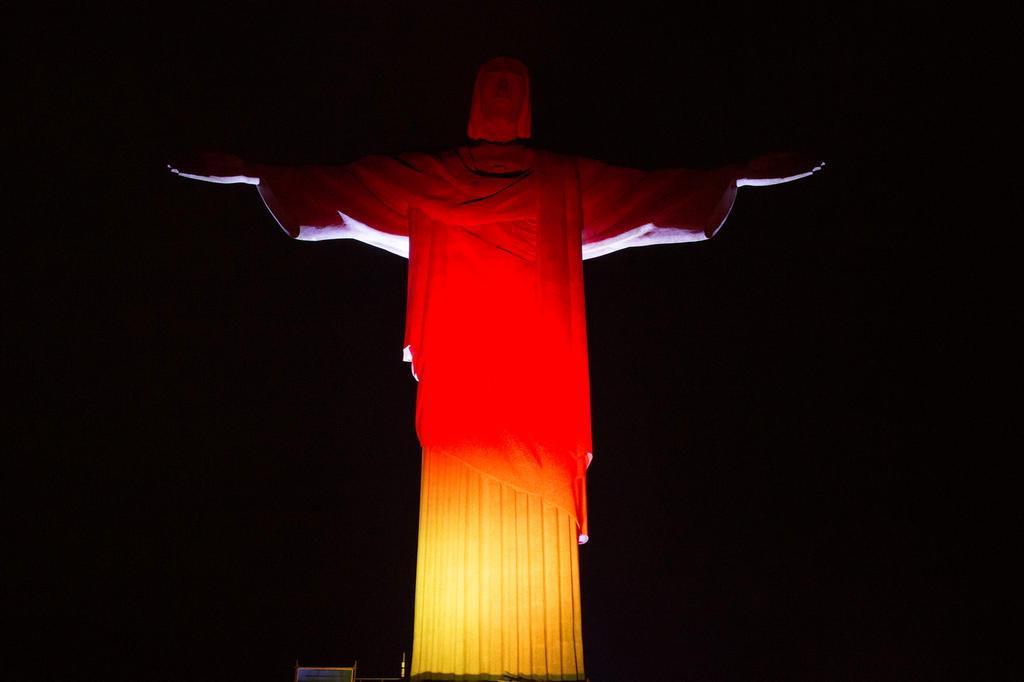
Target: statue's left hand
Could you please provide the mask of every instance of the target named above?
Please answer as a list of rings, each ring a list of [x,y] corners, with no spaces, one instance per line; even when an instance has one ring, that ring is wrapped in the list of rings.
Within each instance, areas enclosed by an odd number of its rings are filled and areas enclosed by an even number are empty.
[[[824,168],[825,164],[819,157],[804,153],[795,153],[787,152],[765,155],[754,159],[740,168],[738,173],[737,186],[763,186],[779,184],[806,177]]]
[[[222,153],[204,153],[193,159],[168,163],[167,167],[170,172],[187,178],[222,184],[246,184],[259,185],[260,179],[254,167],[246,163],[240,158],[234,155]]]

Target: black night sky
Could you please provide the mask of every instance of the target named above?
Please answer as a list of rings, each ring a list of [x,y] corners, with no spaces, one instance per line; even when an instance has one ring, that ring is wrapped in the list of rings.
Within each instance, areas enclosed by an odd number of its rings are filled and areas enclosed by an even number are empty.
[[[97,7],[51,20],[40,43],[30,30],[12,38],[24,58],[10,144],[34,160],[20,171],[26,186],[8,224],[29,246],[8,274],[25,284],[8,312],[4,343],[17,428],[11,474],[24,495],[15,540],[26,542],[15,602],[42,620],[22,658],[37,666],[73,660],[76,679],[290,680],[293,664],[359,664],[361,675],[397,675],[402,651],[411,652],[419,463],[413,420],[415,384],[401,359],[406,261],[356,242],[297,243],[284,236],[251,187],[192,183],[165,172],[167,160],[218,149],[265,163],[343,163],[366,154],[439,149],[463,143],[474,71],[488,56],[515,55],[532,70],[535,146],[635,167],[711,167],[778,150],[815,151],[829,162],[823,174],[781,187],[743,189],[726,227],[710,242],[629,250],[588,262],[585,271],[596,457],[589,476],[592,541],[581,550],[585,653],[592,680],[952,680],[948,643],[961,638],[963,590],[954,567],[964,530],[950,506],[949,463],[930,452],[928,367],[940,356],[922,300],[931,268],[915,244],[920,230],[936,224],[927,203],[908,204],[921,169],[911,162],[931,136],[925,96],[934,78],[919,39],[931,30],[918,16],[848,3],[781,12],[772,2],[753,13],[733,6],[504,2],[341,2],[268,6],[180,5],[125,14]]]

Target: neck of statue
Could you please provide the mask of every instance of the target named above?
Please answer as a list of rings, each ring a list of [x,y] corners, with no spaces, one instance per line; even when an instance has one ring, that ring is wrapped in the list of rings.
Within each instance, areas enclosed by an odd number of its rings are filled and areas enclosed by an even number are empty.
[[[533,151],[517,140],[508,142],[500,142],[478,141],[464,148],[464,159],[469,167],[482,173],[499,174],[514,174],[521,173],[531,168],[533,160]]]

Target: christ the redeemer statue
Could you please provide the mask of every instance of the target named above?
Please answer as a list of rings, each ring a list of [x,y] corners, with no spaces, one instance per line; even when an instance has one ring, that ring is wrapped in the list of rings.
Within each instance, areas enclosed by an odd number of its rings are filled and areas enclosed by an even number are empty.
[[[496,58],[485,63],[477,74],[468,127],[469,144],[438,154],[417,153],[368,157],[337,167],[278,167],[248,164],[232,156],[210,155],[170,170],[191,179],[254,185],[287,235],[300,240],[354,239],[409,258],[404,357],[418,381],[415,424],[423,451],[412,668],[414,680],[497,680],[507,676],[537,680],[584,680],[577,544],[588,540],[585,474],[592,455],[582,261],[629,247],[708,240],[728,217],[739,186],[777,184],[809,175],[821,167],[791,154],[708,171],[627,169],[580,157],[559,155],[527,147],[531,124],[529,80],[525,65],[512,58]]]

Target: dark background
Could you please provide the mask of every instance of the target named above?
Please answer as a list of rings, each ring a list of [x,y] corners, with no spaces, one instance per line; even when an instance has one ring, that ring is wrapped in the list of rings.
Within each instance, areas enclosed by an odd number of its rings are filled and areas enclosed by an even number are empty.
[[[940,386],[931,369],[943,357],[945,340],[931,311],[943,291],[923,237],[954,229],[919,192],[933,167],[925,152],[943,129],[934,114],[940,76],[931,55],[946,48],[947,34],[931,14],[849,3],[801,9],[627,3],[609,10],[573,3],[347,3],[231,7],[220,4],[54,12],[12,31],[18,71],[8,146],[27,155],[7,229],[24,243],[7,271],[19,287],[6,317],[5,354],[15,400],[11,479],[19,489],[12,546],[25,571],[11,584],[30,636],[18,659],[40,666],[71,660],[79,678],[289,680],[293,664],[359,664],[363,675],[397,675],[401,653],[411,651],[419,462],[412,417],[416,386],[401,358],[406,261],[355,242],[295,243],[282,234],[251,187],[192,183],[166,173],[165,162],[203,150],[224,150],[266,163],[341,163],[368,153],[439,149],[462,143],[475,70],[488,56],[516,55],[531,68],[536,146],[638,167],[709,167],[779,150],[814,151],[829,162],[823,174],[781,187],[743,189],[725,229],[710,243],[627,250],[586,263],[595,456],[589,477],[592,540],[581,552],[586,663],[593,680],[952,680],[958,673],[951,651],[969,637],[957,559],[971,544],[953,460],[934,449],[943,429],[927,419]]]

